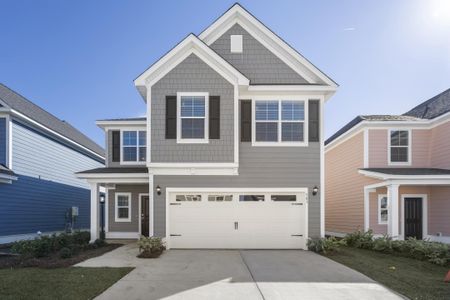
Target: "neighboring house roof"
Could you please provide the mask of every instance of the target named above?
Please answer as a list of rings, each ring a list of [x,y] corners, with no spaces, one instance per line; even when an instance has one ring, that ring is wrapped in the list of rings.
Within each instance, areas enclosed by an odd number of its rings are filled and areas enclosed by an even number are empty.
[[[0,164],[0,174],[10,175],[11,176],[15,176],[15,173],[10,169],[4,165],[2,164]]]
[[[90,150],[102,157],[106,156],[105,155],[104,149],[88,137],[75,128],[67,122],[59,119],[6,86],[0,83],[0,101],[4,102],[8,107],[21,114],[25,115],[25,116],[57,133]]]
[[[384,174],[389,175],[450,175],[450,170],[448,169],[430,168],[363,168],[359,170],[365,171]]]
[[[325,145],[329,144],[358,124],[363,121],[383,122],[384,121],[415,122],[413,121],[423,122],[440,116],[450,111],[450,89],[445,91],[422,103],[406,113],[402,115],[362,115],[358,116],[345,125],[325,141]]]
[[[344,126],[334,134],[325,141],[325,145],[329,144],[330,143],[349,130],[358,124],[363,121],[417,121],[421,121],[422,119],[410,116],[398,115],[359,115],[351,121]]]
[[[146,167],[106,167],[104,168],[97,168],[76,173],[78,174],[105,174],[124,173],[148,173],[148,168]]]
[[[444,114],[450,111],[450,89],[447,90],[441,93],[422,103],[404,114],[404,116],[411,116],[424,119],[432,119]]]

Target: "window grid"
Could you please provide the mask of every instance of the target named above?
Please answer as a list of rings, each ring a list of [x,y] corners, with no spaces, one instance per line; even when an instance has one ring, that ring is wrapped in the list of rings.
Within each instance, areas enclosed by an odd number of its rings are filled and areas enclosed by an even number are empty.
[[[126,130],[128,131],[122,131],[122,162],[146,162],[146,131],[140,130],[130,130],[132,131]]]
[[[409,151],[410,143],[410,132],[407,130],[390,130],[389,133],[389,164],[409,164],[410,160],[410,155]]]
[[[287,142],[301,143],[305,142],[305,101],[301,100],[255,100],[255,142],[276,142],[280,143]],[[272,140],[258,140],[257,136],[257,132],[258,124],[266,124],[269,123],[277,123],[277,132],[276,139]],[[287,125],[289,124],[302,124],[303,126],[299,128],[299,140],[294,140],[291,136],[291,139],[283,140],[283,127],[286,128],[288,127],[282,125]],[[293,106],[296,104],[300,104],[303,106],[303,110],[299,117],[299,120],[295,119],[295,111],[294,106],[291,115],[291,119],[285,119],[283,108],[283,104],[286,105],[290,104]],[[266,103],[266,119],[258,119],[257,114],[262,112],[258,112],[257,106],[262,103]],[[271,119],[271,115],[268,106],[271,101],[273,105],[275,101],[277,104],[277,119]]]

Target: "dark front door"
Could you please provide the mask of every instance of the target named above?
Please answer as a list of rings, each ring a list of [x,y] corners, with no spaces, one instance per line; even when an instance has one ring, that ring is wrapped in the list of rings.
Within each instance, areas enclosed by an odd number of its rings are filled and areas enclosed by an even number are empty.
[[[147,237],[149,236],[149,197],[147,196],[142,196],[141,199],[141,234]]]
[[[414,237],[417,239],[422,239],[422,198],[416,198],[410,197],[412,198],[404,198],[405,225],[405,239],[409,237]]]

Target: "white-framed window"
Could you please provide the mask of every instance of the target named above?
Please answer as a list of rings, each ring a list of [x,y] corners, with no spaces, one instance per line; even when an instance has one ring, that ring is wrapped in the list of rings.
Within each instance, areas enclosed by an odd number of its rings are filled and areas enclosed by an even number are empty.
[[[208,128],[209,124],[209,93],[197,93],[179,92],[177,95],[177,143],[209,143],[209,132]]]
[[[146,163],[146,130],[121,130],[121,162],[126,164]]]
[[[131,222],[131,193],[116,193],[115,196],[115,222]]]
[[[253,132],[252,137],[253,141],[253,145],[269,146],[273,145],[288,146],[302,146],[307,145],[307,101],[303,100],[293,100],[286,98],[287,99],[269,100],[261,100],[257,99],[253,101]]]
[[[389,133],[388,140],[388,161],[390,165],[409,165],[411,162],[411,130],[397,130],[391,129],[387,132]]]
[[[218,195],[208,195],[208,201],[211,202],[229,202],[233,200],[233,195],[231,194],[222,194]]]
[[[387,195],[383,195],[382,194],[378,195],[378,224],[387,224],[388,220],[388,200]]]

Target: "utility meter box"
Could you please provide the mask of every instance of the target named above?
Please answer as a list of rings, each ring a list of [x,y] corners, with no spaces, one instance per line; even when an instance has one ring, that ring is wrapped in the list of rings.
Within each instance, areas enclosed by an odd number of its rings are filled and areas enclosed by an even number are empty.
[[[71,215],[74,216],[78,216],[79,214],[79,208],[75,206],[74,205],[71,209]]]

